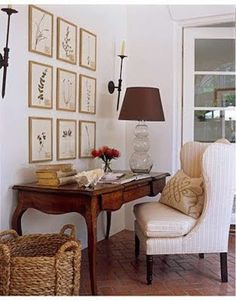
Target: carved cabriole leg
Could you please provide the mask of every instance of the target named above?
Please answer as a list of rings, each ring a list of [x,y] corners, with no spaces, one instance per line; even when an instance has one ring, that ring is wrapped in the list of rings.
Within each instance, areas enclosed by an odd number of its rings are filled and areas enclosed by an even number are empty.
[[[220,257],[221,273],[221,281],[224,282],[228,282],[228,278],[227,263],[227,252],[223,253],[220,253]]]
[[[22,235],[22,231],[21,220],[22,216],[27,209],[28,208],[24,208],[22,204],[23,202],[23,197],[22,192],[19,192],[18,195],[18,203],[13,215],[12,220],[12,229],[13,229],[20,235]]]
[[[152,278],[153,262],[153,255],[146,255],[146,259],[147,271],[147,283],[148,285],[152,284]]]
[[[107,217],[107,223],[106,232],[105,239],[108,239],[109,237],[110,230],[111,224],[111,211],[106,211]]]
[[[97,203],[96,199],[90,199],[92,200],[88,202],[88,206],[86,210],[85,217],[86,222],[87,226],[88,246],[89,267],[90,271],[90,275],[91,287],[92,295],[97,295],[96,271],[96,253],[97,233],[97,216],[98,214]]]
[[[200,259],[204,259],[204,253],[199,253],[199,257]]]
[[[137,259],[140,253],[140,242],[138,237],[135,233],[135,256]]]

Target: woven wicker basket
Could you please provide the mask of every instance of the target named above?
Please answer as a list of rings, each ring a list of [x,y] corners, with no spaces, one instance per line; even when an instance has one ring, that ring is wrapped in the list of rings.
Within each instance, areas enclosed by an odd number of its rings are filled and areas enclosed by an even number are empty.
[[[75,229],[73,225],[65,225],[61,230],[59,234],[33,234],[20,236],[13,230],[0,232],[0,295],[22,295],[26,296],[35,295],[79,295],[80,276],[81,246],[80,242],[75,240]],[[70,235],[64,232],[70,228]]]

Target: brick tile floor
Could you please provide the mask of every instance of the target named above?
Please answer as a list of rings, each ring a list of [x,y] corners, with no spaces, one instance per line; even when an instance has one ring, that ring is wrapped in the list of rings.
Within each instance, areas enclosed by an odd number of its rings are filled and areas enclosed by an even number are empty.
[[[138,261],[134,256],[134,232],[125,230],[113,236],[108,240],[104,240],[97,243],[97,275],[98,295],[112,295],[117,296],[122,295],[133,296],[131,295],[142,296],[150,295],[169,296],[213,296],[217,295],[222,296],[235,296],[235,236],[230,234],[228,260],[228,283],[222,283],[220,276],[220,260],[218,254],[206,254],[204,259],[199,259],[198,254],[184,255],[160,255],[154,257],[153,277],[153,281],[152,285],[146,285],[146,264],[144,252],[141,252]],[[91,295],[90,287],[87,248],[82,255],[81,282],[80,295]]]

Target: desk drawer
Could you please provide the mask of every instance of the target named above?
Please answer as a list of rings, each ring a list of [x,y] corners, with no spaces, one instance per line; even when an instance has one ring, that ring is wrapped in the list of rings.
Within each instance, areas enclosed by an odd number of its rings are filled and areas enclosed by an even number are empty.
[[[104,210],[116,210],[120,208],[122,206],[123,202],[123,192],[121,191],[117,191],[115,192],[107,193],[102,195],[101,198],[102,198],[101,203],[101,209]]]
[[[150,194],[150,185],[137,185],[135,188],[126,190],[124,193],[124,203],[132,201],[142,197],[147,196]]]

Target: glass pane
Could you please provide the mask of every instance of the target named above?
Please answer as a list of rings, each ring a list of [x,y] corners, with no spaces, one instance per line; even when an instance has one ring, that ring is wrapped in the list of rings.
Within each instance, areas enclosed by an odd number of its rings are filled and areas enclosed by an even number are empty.
[[[226,138],[231,142],[235,143],[236,129],[236,110],[231,110],[222,111],[218,110],[206,110],[202,111],[198,110],[195,110],[194,115],[194,141],[207,142],[213,142],[221,138]]]
[[[235,39],[195,39],[195,71],[235,71]]]
[[[201,107],[208,106],[206,107],[219,106],[235,106],[235,75],[195,75],[195,98],[194,103],[195,107]]]

